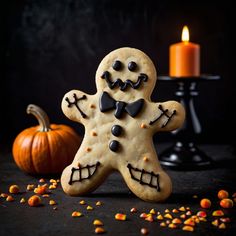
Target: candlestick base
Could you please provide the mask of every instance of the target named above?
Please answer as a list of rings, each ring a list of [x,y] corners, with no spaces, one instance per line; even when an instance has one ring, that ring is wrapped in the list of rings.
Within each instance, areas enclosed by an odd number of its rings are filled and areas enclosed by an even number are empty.
[[[179,141],[161,153],[160,158],[160,162],[162,165],[181,170],[191,169],[195,169],[207,167],[214,164],[213,163],[213,162],[209,156],[208,156],[193,143],[189,143],[185,144]]]
[[[199,77],[193,77],[185,78],[179,77],[181,78],[166,76],[162,76],[158,77],[158,81],[165,81],[173,83],[178,86],[175,92],[176,96],[180,102],[184,106],[186,113],[186,118],[182,128],[176,130],[173,134],[176,141],[175,144],[165,150],[159,155],[159,159],[162,165],[173,168],[178,169],[196,169],[202,167],[208,167],[213,164],[211,158],[198,148],[195,143],[197,135],[201,133],[202,129],[196,112],[194,106],[194,97],[198,96],[197,84],[203,81],[214,81],[220,79],[220,77],[216,75],[202,75]]]

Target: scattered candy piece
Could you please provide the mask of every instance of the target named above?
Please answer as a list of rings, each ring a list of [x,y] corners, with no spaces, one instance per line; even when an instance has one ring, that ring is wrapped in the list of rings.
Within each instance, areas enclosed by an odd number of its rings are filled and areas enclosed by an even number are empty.
[[[50,181],[48,182],[52,183],[56,183],[58,182],[54,179],[50,179]]]
[[[45,181],[42,177],[39,181],[40,183],[44,183]]]
[[[234,205],[232,200],[228,198],[225,198],[220,201],[220,206],[224,208],[232,208],[233,206]]]
[[[185,226],[186,225],[195,226],[195,221],[191,218],[190,218],[184,221]]]
[[[217,219],[213,221],[212,220],[212,225],[217,226],[219,226],[219,220]]]
[[[56,185],[52,184],[49,186],[50,191],[51,190],[56,189]]]
[[[177,213],[180,212],[176,209],[173,209],[172,211],[173,213]]]
[[[14,198],[10,195],[9,194],[6,198],[6,201],[10,202],[14,201]]]
[[[177,226],[177,225],[172,223],[171,222],[168,226],[168,227],[173,229],[178,227]]]
[[[190,231],[190,232],[194,231],[194,228],[191,226],[185,226],[181,229],[185,231]]]
[[[88,205],[86,209],[89,210],[93,210],[93,207],[89,205]]]
[[[231,197],[236,198],[236,192],[231,195],[233,196]]]
[[[148,215],[145,213],[141,213],[140,216],[140,218],[146,218]]]
[[[28,200],[28,204],[29,206],[34,207],[39,206],[41,203],[41,198],[39,197],[40,196],[35,195],[31,196]]]
[[[26,189],[28,190],[26,191],[30,191],[34,190],[35,186],[34,184],[28,184]]]
[[[204,211],[198,211],[197,214],[198,217],[205,217],[203,218],[207,217],[207,213]]]
[[[141,228],[140,233],[144,235],[147,235],[149,232],[147,228]]]
[[[55,210],[59,209],[55,206],[54,208],[53,206],[53,210]]]
[[[186,219],[186,215],[185,214],[181,214],[180,217],[180,218],[185,219]]]
[[[173,224],[181,224],[183,222],[178,218],[174,218],[172,221]]]
[[[150,215],[146,217],[145,220],[151,222],[155,221],[154,220],[152,215]]]
[[[203,208],[207,209],[211,207],[211,201],[209,199],[205,198],[200,201],[200,206]]]
[[[102,202],[101,201],[97,201],[96,204],[96,206],[101,206],[102,204]]]
[[[228,198],[229,194],[226,190],[220,190],[217,195],[219,199],[223,199]]]
[[[47,189],[47,187],[45,186],[40,186],[34,189],[34,193],[36,193],[42,195],[46,193]]]
[[[193,198],[196,199],[199,197],[197,195],[193,195]]]
[[[73,211],[75,212],[72,212],[71,216],[74,217],[78,217],[82,216],[82,213],[77,211]]]
[[[49,205],[56,205],[57,204],[54,200],[50,200],[49,203]]]
[[[145,123],[141,123],[140,127],[144,129],[148,127],[147,126]]]
[[[117,220],[124,221],[126,220],[126,215],[121,213],[117,213],[115,216],[116,221]]]
[[[0,197],[5,198],[7,198],[8,194],[5,193],[1,193]]]
[[[135,208],[131,208],[130,212],[132,213],[136,213],[137,211],[137,209]]]
[[[219,226],[219,229],[225,229],[226,227],[227,226],[223,223],[222,222]]]
[[[224,212],[221,210],[215,210],[214,212],[213,210],[212,216],[224,216]]]
[[[186,211],[185,207],[183,206],[179,208],[179,211]]]
[[[78,203],[81,205],[85,205],[87,203],[83,200],[82,200]]]
[[[166,223],[165,222],[161,222],[160,225],[162,227],[166,227]]]
[[[93,221],[93,225],[98,226],[103,226],[103,222],[99,220],[98,221],[97,219]]]
[[[231,222],[230,218],[226,217],[227,218],[220,218],[220,221],[224,223],[228,223]]]
[[[158,221],[159,220],[163,220],[164,219],[162,215],[161,214],[157,216]]]
[[[42,197],[44,198],[48,198],[49,196],[49,194],[43,194]]]
[[[172,215],[171,215],[168,213],[164,215],[164,217],[169,219],[173,219]]]
[[[25,198],[21,198],[20,203],[25,203],[26,202]]]
[[[97,227],[95,230],[96,235],[97,234],[101,234],[106,232],[105,231],[104,228],[100,227]]]
[[[192,216],[192,213],[189,209],[186,213],[186,215],[190,216],[191,214]]]
[[[152,214],[156,214],[156,213],[155,209],[151,209],[150,212]]]
[[[17,194],[20,190],[19,186],[17,185],[11,185],[9,188],[9,192],[13,194]]]

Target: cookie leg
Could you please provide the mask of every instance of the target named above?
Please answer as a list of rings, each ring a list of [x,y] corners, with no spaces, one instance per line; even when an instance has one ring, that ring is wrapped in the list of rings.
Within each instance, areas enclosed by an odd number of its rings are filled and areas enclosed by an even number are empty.
[[[78,196],[86,194],[95,190],[99,185],[103,183],[103,182],[109,174],[110,173],[109,169],[104,166],[99,162],[97,162],[92,165],[85,165],[78,167],[71,165],[65,168],[62,174],[61,178],[61,182],[63,190],[69,195],[74,196]]]
[[[171,193],[172,189],[172,185],[171,180],[167,174],[162,170],[161,170],[157,172],[144,170],[145,169],[140,169],[135,166],[131,164],[127,164],[126,168],[122,168],[120,171],[125,181],[129,188],[134,194],[140,198],[145,201],[156,202],[160,202],[165,200]]]

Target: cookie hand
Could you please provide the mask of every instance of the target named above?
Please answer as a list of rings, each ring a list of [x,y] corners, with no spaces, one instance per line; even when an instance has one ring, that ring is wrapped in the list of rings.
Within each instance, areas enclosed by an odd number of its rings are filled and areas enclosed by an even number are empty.
[[[179,103],[175,101],[166,101],[168,102],[158,103],[153,103],[151,104],[152,114],[150,119],[149,124],[155,131],[172,131],[182,126],[185,118],[185,111],[182,105]]]
[[[65,95],[62,101],[61,107],[62,107],[63,112],[68,118],[72,120],[80,123],[84,123],[86,121],[85,120],[89,119],[90,115],[88,111],[89,102],[91,95],[88,95],[81,91],[77,90],[72,90],[66,94]]]

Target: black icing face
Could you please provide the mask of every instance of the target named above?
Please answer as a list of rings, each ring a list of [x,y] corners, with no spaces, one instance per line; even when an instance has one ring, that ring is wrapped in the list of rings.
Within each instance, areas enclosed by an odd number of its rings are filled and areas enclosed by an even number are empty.
[[[148,78],[148,76],[144,73],[136,74],[138,75],[136,81],[131,81],[133,80],[128,79],[124,81],[119,78],[113,79],[111,73],[108,71],[104,71],[101,77],[101,78],[105,80],[110,89],[120,88],[121,91],[125,91],[128,87],[135,89],[138,89],[141,85],[143,82],[147,82]],[[132,61],[128,62],[128,64],[127,65],[123,64],[120,60],[115,60],[112,65],[112,68],[114,71],[121,72],[127,67],[130,72],[135,72],[138,70],[138,66],[136,62]]]

